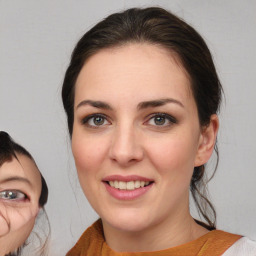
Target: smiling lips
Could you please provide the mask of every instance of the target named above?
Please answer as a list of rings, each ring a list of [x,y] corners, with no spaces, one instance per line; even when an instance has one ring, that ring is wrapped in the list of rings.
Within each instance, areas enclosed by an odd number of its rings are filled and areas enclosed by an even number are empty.
[[[141,196],[147,192],[152,186],[154,182],[153,181],[143,177],[137,176],[125,176],[113,175],[115,176],[110,176],[105,178],[103,181],[107,190],[110,194],[112,196],[117,199],[122,200],[132,200],[137,198]]]
[[[117,180],[113,181],[109,181],[109,185],[112,187],[117,188],[115,189],[126,190],[132,190],[144,187],[145,186],[149,185],[150,182],[148,181],[138,181],[140,180],[126,182],[122,181],[118,181]]]

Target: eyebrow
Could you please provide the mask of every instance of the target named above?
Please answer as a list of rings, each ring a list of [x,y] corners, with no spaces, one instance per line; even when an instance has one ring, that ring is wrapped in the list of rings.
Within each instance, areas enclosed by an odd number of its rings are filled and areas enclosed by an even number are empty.
[[[82,101],[77,105],[76,109],[77,109],[82,106],[89,105],[96,108],[104,109],[108,110],[112,110],[111,106],[110,105],[106,103],[101,101],[85,100],[83,101]]]
[[[162,106],[169,103],[173,103],[178,105],[184,108],[184,105],[179,101],[175,99],[170,98],[166,98],[164,99],[152,100],[139,103],[137,108],[140,110],[143,109],[153,107],[157,107]]]
[[[146,101],[142,102],[138,104],[137,109],[139,110],[151,107],[157,107],[162,106],[169,103],[173,103],[178,105],[184,108],[184,105],[179,101],[175,99],[169,98],[164,98],[166,99],[161,99]],[[89,105],[96,108],[104,109],[108,110],[112,110],[112,107],[107,103],[102,101],[84,100],[77,105],[76,109],[77,109],[82,106]]]
[[[0,184],[3,183],[5,183],[13,181],[20,181],[26,183],[30,186],[32,187],[32,183],[26,178],[21,177],[17,176],[11,176],[13,177],[9,177],[3,180],[0,180]]]

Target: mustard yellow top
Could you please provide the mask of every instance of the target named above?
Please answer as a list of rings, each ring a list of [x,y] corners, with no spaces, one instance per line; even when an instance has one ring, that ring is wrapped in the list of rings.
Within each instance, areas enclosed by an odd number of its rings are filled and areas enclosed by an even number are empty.
[[[211,231],[199,238],[195,240],[185,244],[171,248],[163,250],[151,252],[116,252],[111,249],[106,243],[104,239],[103,232],[102,224],[101,220],[98,220],[84,232],[74,247],[68,252],[66,256],[102,256],[100,255],[109,256],[148,256],[152,255],[157,256],[201,256],[205,255],[218,256],[222,255],[227,249],[239,239],[241,238],[241,236],[229,233],[219,230],[215,230]]]

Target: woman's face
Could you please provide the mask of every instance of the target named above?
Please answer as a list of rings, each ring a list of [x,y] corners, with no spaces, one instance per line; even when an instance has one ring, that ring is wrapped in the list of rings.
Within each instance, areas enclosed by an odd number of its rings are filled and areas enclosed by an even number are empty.
[[[41,192],[41,177],[38,169],[33,161],[25,155],[17,154],[18,161],[14,156],[11,161],[8,161],[2,164],[0,168],[0,255],[6,254],[17,249],[19,247],[25,242],[33,228],[35,220],[39,210],[39,199]]]
[[[92,206],[102,219],[105,226],[124,231],[141,231],[184,214],[189,214],[189,186],[194,167],[203,164],[206,160],[202,153],[202,146],[205,142],[203,130],[199,124],[197,109],[190,87],[190,82],[188,76],[175,56],[168,51],[160,47],[148,44],[129,44],[116,48],[102,50],[94,55],[86,62],[79,75],[76,83],[74,113],[74,121],[72,139],[72,149],[81,186],[85,194]]]

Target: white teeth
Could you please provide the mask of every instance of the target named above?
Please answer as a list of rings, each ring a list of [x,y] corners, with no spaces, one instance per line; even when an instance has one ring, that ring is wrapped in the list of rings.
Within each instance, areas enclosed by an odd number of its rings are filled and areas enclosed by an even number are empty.
[[[109,185],[112,187],[117,188],[115,189],[126,190],[132,190],[149,185],[150,182],[148,181],[137,181],[139,180],[126,182],[122,181],[118,181],[116,180],[114,181],[109,181]]]
[[[119,189],[126,189],[127,188],[126,183],[127,182],[119,181]]]
[[[127,181],[127,190],[134,190],[135,186],[134,182],[133,181],[129,181],[128,183]]]
[[[113,187],[118,188],[119,188],[119,182],[118,181],[114,181]],[[110,185],[112,186],[111,183]]]
[[[140,181],[136,180],[138,181],[135,181],[135,188],[139,188],[140,186]]]

